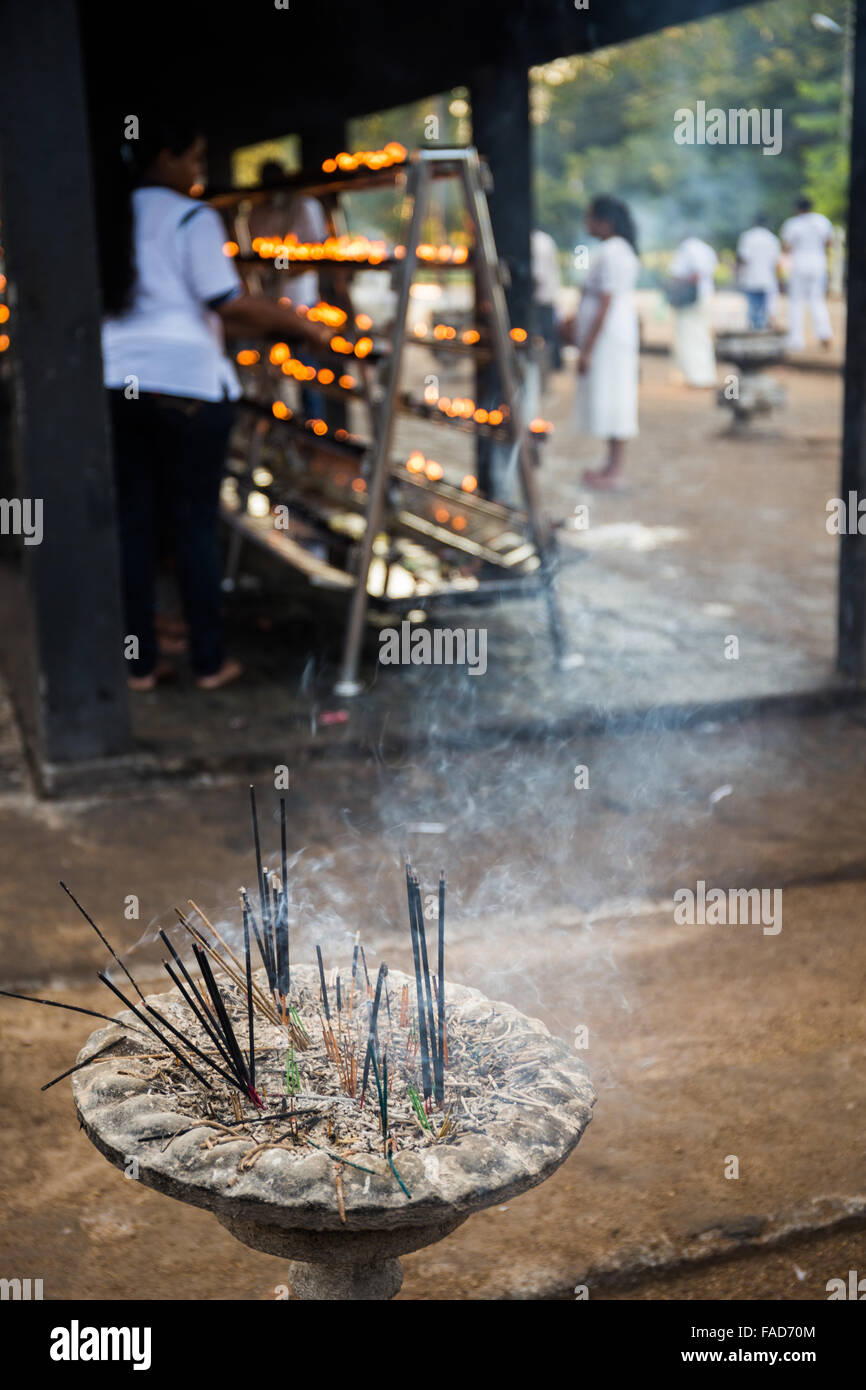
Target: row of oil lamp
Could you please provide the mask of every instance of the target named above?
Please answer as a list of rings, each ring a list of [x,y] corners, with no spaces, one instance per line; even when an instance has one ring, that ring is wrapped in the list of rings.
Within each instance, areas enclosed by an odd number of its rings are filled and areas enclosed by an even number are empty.
[[[504,404],[489,410],[477,406],[471,398],[440,396],[435,386],[427,386],[424,393],[425,404],[433,405],[448,418],[465,420],[495,428],[504,423],[510,415],[509,407]],[[324,386],[336,385],[343,390],[351,391],[357,386],[356,379],[346,372],[338,377],[332,369],[326,367],[318,368],[291,356],[288,345],[279,342],[270,349],[269,360],[274,365],[279,365],[283,374],[301,383],[317,381]],[[553,433],[553,423],[538,416],[529,422],[530,433],[544,435]],[[236,359],[241,366],[254,366],[261,360],[261,354],[252,348],[238,352]]]
[[[415,337],[421,340],[425,339],[430,333],[437,342],[457,341],[458,331],[453,325],[438,323],[430,328],[425,322],[421,321],[414,324],[412,330]],[[480,342],[480,332],[475,329],[468,329],[459,333],[460,342],[467,346],[474,346]],[[518,327],[514,327],[509,330],[511,339],[516,343],[523,343],[527,341],[528,335],[525,329]]]
[[[403,260],[406,255],[406,246],[396,244],[390,254],[383,239],[372,240],[363,235],[342,235],[328,238],[320,242],[300,242],[293,232],[282,240],[278,238],[257,237],[252,240],[252,251],[263,260],[284,259],[291,263],[318,261],[355,264],[382,265],[390,259]],[[465,265],[469,257],[469,247],[445,243],[439,246],[423,243],[416,248],[416,256],[422,263],[441,265]],[[223,253],[230,258],[240,255],[240,246],[235,240],[227,240],[223,245]]]
[[[9,323],[10,313],[9,307],[4,303],[0,303],[0,325],[5,325]],[[0,333],[0,353],[7,351],[10,345],[11,340],[8,332],[4,331]],[[6,286],[6,276],[0,273],[0,293],[5,292]]]
[[[394,141],[386,144],[381,150],[358,150],[351,153],[343,151],[323,161],[321,167],[324,173],[353,172],[360,168],[365,168],[375,171],[405,162],[408,150],[401,143]]]

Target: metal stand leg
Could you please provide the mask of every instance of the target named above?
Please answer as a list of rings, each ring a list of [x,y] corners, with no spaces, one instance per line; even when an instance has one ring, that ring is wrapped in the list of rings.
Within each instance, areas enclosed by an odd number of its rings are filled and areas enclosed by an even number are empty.
[[[519,389],[516,362],[507,326],[508,320],[504,293],[499,277],[494,272],[497,260],[489,211],[482,187],[481,170],[477,152],[472,150],[460,168],[468,210],[475,229],[478,283],[491,306],[490,323],[494,354],[499,371],[505,399],[510,408],[513,434],[519,443],[518,459],[523,490],[533,536],[541,561],[541,576],[545,586],[545,595],[551,642],[557,662],[563,656],[565,649],[564,631],[554,587],[555,570],[553,545],[547,523],[540,507],[534,475],[524,411]]]
[[[393,431],[396,399],[401,367],[411,286],[414,274],[417,248],[428,199],[430,173],[428,165],[422,161],[414,166],[409,175],[407,194],[412,199],[413,207],[409,232],[405,242],[405,259],[396,312],[392,352],[381,410],[376,452],[370,481],[367,524],[361,547],[356,585],[352,598],[340,677],[334,688],[338,696],[351,698],[359,694],[363,688],[357,677],[368,603],[367,583],[375,538],[381,526]]]

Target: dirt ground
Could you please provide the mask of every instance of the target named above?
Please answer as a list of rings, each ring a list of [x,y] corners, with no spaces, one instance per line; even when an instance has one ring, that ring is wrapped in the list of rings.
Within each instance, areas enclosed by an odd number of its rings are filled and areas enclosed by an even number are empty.
[[[409,963],[400,891],[400,852],[407,845],[428,877],[444,862],[452,887],[448,958],[453,976],[540,1017],[566,1039],[582,1024],[590,1031],[585,1057],[599,1093],[594,1120],[572,1159],[543,1187],[471,1219],[448,1240],[405,1258],[405,1300],[569,1299],[584,1284],[591,1298],[822,1298],[826,1282],[864,1264],[866,1080],[862,999],[866,736],[860,716],[842,714],[486,750],[375,766],[337,763],[301,769],[292,796],[292,843],[303,848],[295,881],[310,910],[303,954],[320,938],[330,959],[348,953],[352,932],[363,922],[369,960]],[[4,1125],[0,1186],[5,1218],[0,1255],[2,1274],[44,1278],[46,1298],[271,1299],[286,1276],[282,1261],[240,1247],[209,1215],[145,1190],[108,1165],[77,1128],[67,1082],[40,1094],[39,1086],[69,1065],[90,1028],[82,1017],[5,1000],[0,1007]],[[227,779],[56,805],[11,792],[0,805],[0,828],[7,851],[0,946],[4,983],[99,1009],[106,993],[94,980],[103,950],[55,885],[66,877],[145,977],[154,958],[140,936],[190,895],[226,917],[235,886],[250,876],[245,784]],[[717,885],[782,888],[783,930],[766,936],[759,926],[676,926],[670,894],[700,878]],[[572,773],[577,760],[590,767],[590,789],[575,791]],[[140,921],[122,920],[123,898],[140,895]],[[724,1177],[732,1154],[739,1160],[739,1179]]]

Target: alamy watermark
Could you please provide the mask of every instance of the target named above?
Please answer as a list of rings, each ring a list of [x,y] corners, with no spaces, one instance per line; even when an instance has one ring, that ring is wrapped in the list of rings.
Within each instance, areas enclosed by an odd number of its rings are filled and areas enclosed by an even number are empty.
[[[673,895],[675,923],[679,925],[762,925],[764,935],[777,935],[782,929],[782,889],[734,888],[727,890],[719,888],[707,889],[705,881],[699,879],[695,889],[677,889]]]
[[[43,499],[19,498],[0,498],[0,535],[23,535],[25,545],[40,545],[43,538]]]
[[[848,492],[847,501],[839,497],[828,499],[826,506],[826,529],[829,534],[845,534],[849,535],[866,534],[866,497],[860,498],[856,491],[852,490]]]
[[[698,100],[695,108],[678,108],[674,113],[674,141],[681,145],[760,145],[764,156],[777,156],[782,150],[782,108],[707,108],[706,101]]]
[[[43,1299],[43,1279],[22,1278],[8,1279],[0,1277],[0,1301],[27,1301]]]
[[[379,662],[384,665],[466,665],[470,675],[483,675],[487,668],[487,629],[452,629],[415,627],[405,619],[399,628],[384,628],[380,634]]]

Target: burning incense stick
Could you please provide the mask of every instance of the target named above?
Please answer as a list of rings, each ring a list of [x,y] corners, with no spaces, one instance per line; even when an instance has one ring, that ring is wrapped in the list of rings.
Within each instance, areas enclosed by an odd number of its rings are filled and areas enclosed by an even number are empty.
[[[269,956],[258,927],[255,914],[250,904],[246,889],[242,887],[240,891],[243,908],[248,912],[250,922],[259,952],[268,980],[268,987],[271,993],[275,993],[276,983],[273,974]]]
[[[320,979],[322,997],[326,1019],[330,1022],[331,1017],[327,992],[321,947],[317,944],[316,949]]]
[[[105,1044],[88,1058],[83,1061],[72,1066],[47,1083],[41,1086],[41,1091],[45,1092],[62,1080],[78,1072],[100,1058],[108,1051],[114,1048],[117,1040],[112,1040]]]
[[[286,802],[284,797],[280,797],[281,850],[281,861],[283,896],[283,909],[282,924],[285,974],[284,979],[284,993],[288,996],[290,989],[290,952],[288,914],[288,879],[287,844]]]
[[[444,870],[440,870],[438,920],[438,961],[437,965],[438,983],[437,987],[438,1021],[438,1049],[440,1061],[440,1086],[442,1093],[437,1098],[441,1105],[444,1100],[444,1069],[447,1058],[445,1031],[444,937],[445,929],[445,886],[446,882]]]
[[[220,1029],[233,1061],[234,1069],[243,1088],[261,1105],[250,1082],[248,1071],[220,992],[216,983],[206,955],[199,947],[194,947],[194,952],[220,1024]]]
[[[164,960],[163,964],[167,972],[207,1035],[211,1040],[229,1067],[233,1069],[233,1062],[222,1043],[216,1030],[208,1020],[208,1016],[200,1011],[180,980],[175,974],[169,962]]]
[[[366,1051],[361,1093],[361,1106],[363,1107],[364,1099],[366,1092],[371,1059],[375,1068],[375,1046],[377,1035],[377,1023],[383,985],[388,972],[387,965],[383,962],[380,966],[377,978],[377,983],[374,1002],[370,1016],[368,1038]]]
[[[420,948],[417,919],[416,895],[411,868],[407,861],[407,889],[409,901],[410,931],[416,982],[418,1029],[421,1048],[422,1068],[422,1085],[425,1101],[432,1092],[430,1060],[424,1002],[424,993],[422,980]]]
[[[216,1063],[213,1059],[209,1057],[186,1035],[161,1014],[153,1005],[145,1004],[146,1009],[166,1028],[203,1061],[212,1067],[223,1079],[228,1081],[233,1086],[237,1084],[237,1078]]]
[[[247,995],[248,1023],[249,1068],[251,1084],[255,1087],[255,1058],[252,983],[249,913],[245,905],[243,911],[243,922]]]
[[[419,880],[415,876],[414,885],[416,897],[416,921],[420,950],[423,982],[425,991],[424,1010],[429,1050],[432,1064],[435,1095],[438,1103],[442,1089],[441,1064],[437,1044],[434,1024],[433,1003],[422,903]]]
[[[144,996],[125,964],[121,961],[101,930],[72,893],[63,881],[59,881],[61,887],[71,900],[85,919],[97,934],[116,962],[123,970],[142,1002],[144,1001]]]
[[[176,1047],[165,1038],[160,1032],[122,993],[107,977],[100,972],[96,972],[98,977],[123,1003],[160,1041],[181,1063],[197,1077],[208,1090],[212,1089],[211,1084]]]
[[[129,1025],[100,1012],[81,1007],[50,1000],[36,998],[0,989],[0,995],[45,1006],[60,1008],[105,1020],[127,1030],[134,1029],[136,1025]]]

